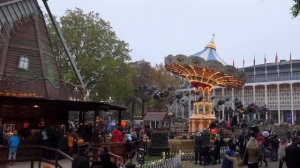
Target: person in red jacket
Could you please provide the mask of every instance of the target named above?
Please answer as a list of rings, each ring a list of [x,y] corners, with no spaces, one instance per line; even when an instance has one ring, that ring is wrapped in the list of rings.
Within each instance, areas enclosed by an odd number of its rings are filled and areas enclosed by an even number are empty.
[[[112,132],[112,140],[110,141],[115,142],[122,142],[123,140],[123,136],[122,132],[121,132],[119,127],[115,127],[113,131]]]

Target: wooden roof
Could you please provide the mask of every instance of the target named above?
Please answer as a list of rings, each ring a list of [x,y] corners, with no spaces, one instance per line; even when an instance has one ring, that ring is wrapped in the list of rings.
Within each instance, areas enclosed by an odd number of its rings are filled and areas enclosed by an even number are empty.
[[[19,106],[26,105],[33,105],[31,106],[37,105],[46,108],[50,106],[52,107],[63,108],[69,110],[80,111],[99,110],[103,110],[107,111],[111,110],[124,111],[126,110],[126,107],[115,105],[110,104],[102,102],[81,101],[60,100],[51,100],[42,98],[32,97],[21,97],[5,96],[1,96],[0,94],[0,106],[3,105],[11,105],[18,104]]]
[[[161,121],[165,119],[167,115],[167,112],[147,112],[145,116],[144,115],[144,120],[147,121]]]
[[[59,73],[56,56],[53,53],[52,47],[43,15],[38,3],[37,0],[0,0],[0,92],[15,94],[33,94],[39,97],[50,99],[56,99],[67,100],[71,97],[83,97],[80,87],[76,87],[71,85],[67,85],[62,79]],[[19,68],[21,57],[26,57],[29,61],[27,69]]]

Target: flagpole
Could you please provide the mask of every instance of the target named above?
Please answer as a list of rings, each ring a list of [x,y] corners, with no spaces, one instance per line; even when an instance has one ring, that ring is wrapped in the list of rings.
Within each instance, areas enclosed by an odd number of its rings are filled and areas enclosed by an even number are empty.
[[[279,67],[278,56],[276,52],[276,61],[277,67],[278,79],[279,81]]]
[[[291,75],[291,79],[293,79],[293,70],[292,67],[293,69],[292,64],[292,60],[291,51],[290,54],[290,69]]]
[[[253,62],[254,66],[253,64],[254,68],[254,79],[256,76],[256,72],[255,59],[255,54],[254,57],[254,61]]]
[[[268,79],[267,75],[268,75],[267,71],[266,58],[266,53],[264,59],[265,69],[265,73],[266,81],[268,81]]]
[[[244,70],[244,66],[245,62],[243,57],[243,71],[246,71]]]

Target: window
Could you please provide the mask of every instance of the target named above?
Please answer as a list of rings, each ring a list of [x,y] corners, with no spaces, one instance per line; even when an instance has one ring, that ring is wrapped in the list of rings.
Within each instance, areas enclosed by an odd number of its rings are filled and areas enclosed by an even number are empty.
[[[19,66],[17,66],[21,69],[28,70],[29,62],[29,60],[27,56],[21,56],[19,60]]]

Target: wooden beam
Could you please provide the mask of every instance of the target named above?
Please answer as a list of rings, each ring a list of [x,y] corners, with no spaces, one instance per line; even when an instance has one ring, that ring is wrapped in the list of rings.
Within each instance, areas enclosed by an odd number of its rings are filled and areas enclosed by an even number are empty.
[[[0,7],[12,4],[23,1],[24,0],[13,0],[11,1],[5,2],[0,4]]]
[[[5,43],[6,41],[6,45],[4,45],[4,47],[2,51],[2,58],[0,66],[0,80],[1,80],[4,74],[5,67],[6,63],[7,54],[10,40],[10,35],[11,31],[10,30],[12,29],[9,29],[7,33],[9,34],[7,35],[6,39],[1,35],[4,39]]]
[[[40,62],[42,69],[42,76],[45,80],[44,79],[45,93],[45,97],[48,98],[49,98],[47,86],[47,82],[45,65],[43,64],[45,64],[43,51],[42,46],[41,38],[40,33],[38,21],[38,17],[37,16],[33,16],[36,32],[36,36],[39,52],[40,58]]]

